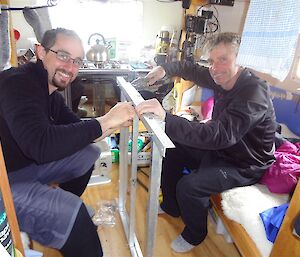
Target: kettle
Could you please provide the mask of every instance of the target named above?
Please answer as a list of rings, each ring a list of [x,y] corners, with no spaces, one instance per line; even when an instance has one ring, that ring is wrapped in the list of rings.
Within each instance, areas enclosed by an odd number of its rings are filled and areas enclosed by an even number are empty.
[[[111,45],[106,43],[105,39],[102,34],[96,33],[95,33],[91,35],[90,36],[88,40],[88,45],[90,45],[91,38],[95,36],[98,36],[102,39],[96,39],[96,45],[94,45],[87,51],[86,56],[87,60],[96,64],[97,64],[109,61],[109,56],[108,51],[110,47],[111,49]],[[102,42],[104,43],[100,44],[101,40]]]

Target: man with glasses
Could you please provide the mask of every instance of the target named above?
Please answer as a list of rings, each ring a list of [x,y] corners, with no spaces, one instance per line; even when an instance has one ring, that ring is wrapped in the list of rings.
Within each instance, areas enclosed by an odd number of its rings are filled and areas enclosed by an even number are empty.
[[[95,139],[103,138],[119,127],[130,125],[135,112],[130,103],[119,103],[103,116],[88,120],[82,121],[67,107],[61,94],[57,92],[66,89],[76,77],[84,56],[84,51],[81,40],[75,32],[61,28],[48,30],[44,36],[41,45],[37,47],[37,62],[6,70],[0,74],[0,133],[4,156],[18,219],[21,230],[28,233],[30,238],[46,246],[58,249],[65,257],[99,257],[103,256],[101,245],[98,237],[97,230],[92,221],[84,204],[80,198],[85,189],[91,175],[94,163],[99,156],[100,150],[92,144]],[[54,183],[59,184],[59,188],[49,186]]]
[[[203,241],[207,234],[207,219],[210,196],[234,187],[251,185],[258,182],[266,170],[274,161],[274,143],[276,127],[274,110],[270,95],[269,84],[257,77],[249,69],[239,66],[236,62],[240,41],[240,35],[233,33],[219,33],[209,38],[204,48],[208,56],[208,68],[189,62],[176,62],[156,67],[146,76],[150,85],[165,76],[179,76],[192,81],[200,86],[208,88],[214,91],[214,106],[211,120],[206,123],[192,122],[180,117],[166,113],[156,99],[146,101],[137,106],[137,113],[153,112],[166,121],[166,132],[177,148],[168,150],[163,163],[161,184],[163,199],[159,213],[165,212],[170,215],[176,217],[180,216],[185,224],[183,231],[171,244],[172,249],[177,252],[187,252]],[[182,172],[187,168],[192,172],[187,175]]]

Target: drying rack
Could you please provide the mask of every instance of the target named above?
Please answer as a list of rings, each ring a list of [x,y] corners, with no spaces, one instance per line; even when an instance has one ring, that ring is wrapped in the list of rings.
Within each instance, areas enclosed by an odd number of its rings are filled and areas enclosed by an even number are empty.
[[[129,128],[122,128],[120,132],[120,148],[119,171],[119,197],[118,202],[119,212],[123,225],[132,257],[152,257],[154,252],[154,247],[156,232],[158,205],[158,200],[160,185],[162,163],[162,159],[165,155],[166,149],[175,147],[174,145],[164,131],[164,123],[151,114],[144,114],[140,119],[143,124],[151,135],[152,141],[152,156],[150,176],[149,193],[147,219],[145,256],[143,254],[135,233],[135,217],[137,174],[137,161],[138,151],[137,142],[138,138],[139,118],[136,116],[133,121],[132,132],[132,140],[131,169],[129,181],[129,186],[128,183],[128,150]],[[121,90],[121,101],[130,101],[135,106],[145,100],[133,86],[122,77],[117,77],[117,82]],[[129,213],[126,209],[126,198],[128,186],[130,187],[130,202]]]

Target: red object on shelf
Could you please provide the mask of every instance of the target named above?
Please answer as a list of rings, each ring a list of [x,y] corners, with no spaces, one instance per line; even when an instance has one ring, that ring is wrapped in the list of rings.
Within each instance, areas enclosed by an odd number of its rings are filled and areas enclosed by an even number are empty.
[[[13,28],[14,36],[14,37],[16,41],[19,40],[20,36],[20,32],[18,30],[14,29]]]

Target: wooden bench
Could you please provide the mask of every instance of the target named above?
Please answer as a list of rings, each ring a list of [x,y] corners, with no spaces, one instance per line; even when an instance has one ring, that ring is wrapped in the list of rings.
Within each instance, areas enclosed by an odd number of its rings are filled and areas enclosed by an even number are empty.
[[[300,181],[297,185],[293,195],[291,199],[290,204],[271,252],[270,257],[293,257],[300,256],[300,239],[292,234],[294,221],[297,216],[300,215]],[[217,213],[219,217],[222,221],[229,234],[234,242],[242,257],[262,257],[254,242],[247,233],[243,226],[236,222],[227,218],[224,214],[221,205],[221,195],[216,195],[211,197],[211,202]]]

